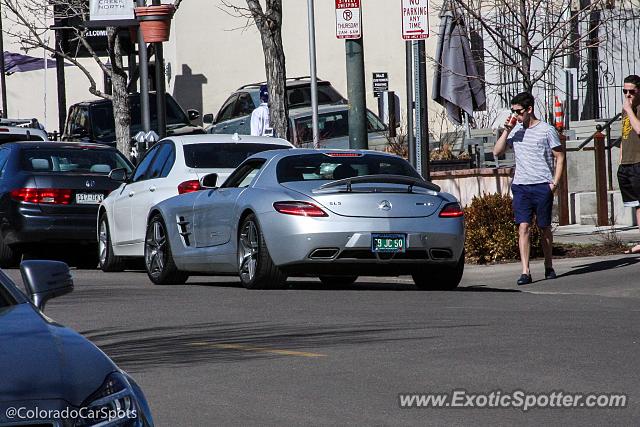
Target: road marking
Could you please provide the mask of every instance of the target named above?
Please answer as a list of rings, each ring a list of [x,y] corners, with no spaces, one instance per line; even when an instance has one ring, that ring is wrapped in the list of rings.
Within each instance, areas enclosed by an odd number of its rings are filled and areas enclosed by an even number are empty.
[[[194,346],[203,346],[215,348],[225,349],[257,352],[274,354],[286,356],[309,357],[325,357],[328,355],[317,353],[296,351],[283,349],[277,349],[265,347],[257,347],[241,344],[223,344],[225,343],[218,344],[203,342],[196,342],[188,344]]]

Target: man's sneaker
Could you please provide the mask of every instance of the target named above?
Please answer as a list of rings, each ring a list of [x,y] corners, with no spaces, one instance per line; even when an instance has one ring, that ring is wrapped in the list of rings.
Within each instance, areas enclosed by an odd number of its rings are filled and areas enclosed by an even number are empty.
[[[554,279],[557,277],[555,272],[554,269],[550,267],[551,268],[545,268],[545,279],[549,280],[550,279]]]
[[[518,280],[517,281],[517,285],[526,285],[532,283],[532,278],[530,274],[522,274]]]

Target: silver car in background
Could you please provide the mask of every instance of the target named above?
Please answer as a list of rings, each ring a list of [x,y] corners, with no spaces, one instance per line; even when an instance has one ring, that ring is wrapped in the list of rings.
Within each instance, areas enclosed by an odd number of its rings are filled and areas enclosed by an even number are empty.
[[[464,230],[463,211],[454,196],[440,191],[439,187],[421,178],[408,162],[398,156],[372,151],[315,150],[299,149],[295,150],[276,150],[258,153],[244,161],[219,188],[215,188],[217,176],[211,173],[200,180],[204,190],[172,197],[152,207],[148,218],[145,245],[145,265],[150,279],[157,284],[185,283],[190,274],[238,274],[243,285],[249,289],[282,287],[288,276],[317,276],[326,285],[349,285],[360,275],[392,275],[411,274],[419,289],[453,289],[458,285],[464,270]]]

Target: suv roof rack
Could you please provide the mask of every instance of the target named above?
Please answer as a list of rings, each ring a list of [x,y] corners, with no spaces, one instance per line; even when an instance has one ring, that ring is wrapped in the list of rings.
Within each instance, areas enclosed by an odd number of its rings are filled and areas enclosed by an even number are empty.
[[[238,90],[244,89],[252,87],[258,87],[261,85],[267,84],[266,80],[261,82],[259,82],[247,84],[242,86],[237,89]],[[286,82],[292,82],[299,81],[307,79],[310,79],[310,76],[299,76],[297,77],[292,77],[286,78]],[[323,82],[325,81],[317,77],[317,82]]]

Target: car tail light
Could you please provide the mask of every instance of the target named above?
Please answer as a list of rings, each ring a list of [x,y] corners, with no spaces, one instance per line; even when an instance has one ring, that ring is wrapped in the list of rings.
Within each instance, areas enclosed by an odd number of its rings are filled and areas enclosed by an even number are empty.
[[[441,217],[449,218],[454,217],[461,217],[465,214],[464,213],[459,203],[452,203],[445,205],[445,206],[442,210],[439,215]]]
[[[361,153],[347,152],[332,152],[328,153],[323,153],[327,156],[332,157],[361,157],[362,155]]]
[[[328,215],[321,209],[317,206],[311,203],[303,202],[289,201],[283,202],[275,202],[273,205],[276,211],[280,213],[291,215],[313,217],[327,217]]]
[[[72,196],[72,190],[68,189],[59,189],[45,188],[41,189],[35,188],[22,188],[11,191],[11,198],[18,201],[32,203],[55,204],[60,204],[65,205],[70,204]]]
[[[190,180],[180,183],[178,186],[178,193],[181,194],[198,191],[202,189],[198,180]]]

